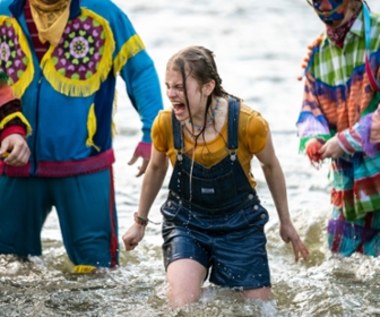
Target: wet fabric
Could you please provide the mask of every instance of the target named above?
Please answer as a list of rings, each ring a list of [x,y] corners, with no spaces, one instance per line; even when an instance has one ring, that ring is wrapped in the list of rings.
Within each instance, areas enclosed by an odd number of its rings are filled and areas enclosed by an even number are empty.
[[[244,171],[252,186],[256,187],[256,182],[251,172],[252,168],[252,157],[261,151],[266,145],[269,128],[268,122],[256,111],[251,107],[241,101],[240,106],[238,138],[239,146],[236,152],[240,163]],[[194,155],[194,160],[206,167],[211,167],[228,155],[228,150],[226,143],[228,132],[227,119],[218,136],[208,143],[198,142],[197,148],[193,149],[192,138],[186,134],[183,135],[183,155]],[[173,167],[177,159],[176,152],[174,146],[174,139],[172,129],[172,113],[171,109],[165,109],[160,112],[155,119],[152,129],[152,141],[155,148],[160,152],[165,153]]]
[[[363,138],[363,130],[368,124],[363,125],[364,118],[375,110],[379,102],[379,93],[374,90],[371,77],[379,78],[380,34],[379,15],[373,12],[369,14],[370,24],[370,33],[365,26],[365,4],[345,37],[343,48],[338,47],[324,34],[322,42],[314,47],[306,71],[306,78],[302,108],[297,123],[300,140],[300,149],[304,150],[306,143],[313,138],[320,138],[326,140],[336,136],[340,146],[345,152],[343,156],[338,159],[331,159],[331,171],[332,179],[331,202],[334,209],[328,230],[331,251],[348,255],[360,249],[366,254],[372,255],[378,253],[375,244],[366,242],[363,248],[358,247],[361,243],[362,239],[355,228],[359,225],[360,231],[371,233],[373,228],[377,230],[377,219],[368,226],[361,227],[361,223],[369,215],[376,213],[375,220],[380,210],[380,153],[377,146],[369,149],[367,137]],[[336,238],[338,235],[344,239]],[[366,47],[368,40],[370,45]]]
[[[169,185],[170,194],[161,209],[164,219],[162,230],[164,241],[163,247],[165,267],[175,260],[186,258],[194,259],[210,270],[210,282],[223,286],[250,289],[270,286],[270,276],[266,248],[266,238],[264,232],[264,226],[268,219],[268,212],[261,206],[255,190],[249,182],[236,156],[239,107],[237,101],[230,99],[228,121],[228,148],[231,153],[220,162],[210,168],[204,167],[196,162],[192,162],[191,158],[181,153],[182,140],[182,133],[179,123],[173,115],[173,129],[175,146],[178,151],[177,158]]]
[[[210,282],[220,286],[247,289],[252,289],[271,286],[266,245],[267,240],[264,231],[264,226],[268,220],[268,213],[256,199],[247,199],[247,206],[236,210],[232,210],[228,213],[218,213],[210,215],[204,212],[197,212],[186,208],[174,200],[169,199],[161,209],[165,219],[162,230],[164,241],[163,247],[165,269],[173,261],[186,258],[195,260],[210,270],[209,275]]]
[[[356,252],[362,253],[366,255],[375,256],[380,256],[380,212],[367,213],[364,218],[350,222],[345,221],[343,214],[336,208],[335,208],[331,219],[329,220],[327,229],[328,233],[328,246],[331,251],[335,253],[339,253],[345,256],[349,256]]]
[[[40,235],[42,227],[54,205],[56,209],[62,233],[63,241],[69,257],[74,265],[90,265],[98,267],[115,267],[118,263],[117,221],[113,194],[112,175],[110,168],[101,172],[74,177],[45,179],[37,178],[16,178],[0,177],[0,186],[8,189],[2,193],[2,204],[0,210],[0,254],[15,254],[19,256],[41,256],[42,250]]]

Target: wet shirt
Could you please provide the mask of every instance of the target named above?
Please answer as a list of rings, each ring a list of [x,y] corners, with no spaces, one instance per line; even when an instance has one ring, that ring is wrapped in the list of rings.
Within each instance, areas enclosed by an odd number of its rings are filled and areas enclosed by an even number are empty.
[[[237,153],[240,162],[252,186],[256,184],[251,172],[251,162],[254,155],[262,150],[265,146],[269,129],[268,124],[261,114],[242,103],[241,107],[239,121],[239,145]],[[174,147],[172,132],[172,126],[171,119],[172,111],[167,109],[160,112],[153,123],[152,134],[152,141],[154,146],[158,151],[166,154],[169,158],[173,167],[176,160],[176,153]],[[194,154],[194,158],[196,162],[206,167],[210,167],[219,162],[228,155],[227,142],[227,121],[226,121],[220,134],[213,140],[206,143],[202,142],[200,137]],[[184,153],[192,157],[193,144],[192,140],[186,135],[184,135]]]

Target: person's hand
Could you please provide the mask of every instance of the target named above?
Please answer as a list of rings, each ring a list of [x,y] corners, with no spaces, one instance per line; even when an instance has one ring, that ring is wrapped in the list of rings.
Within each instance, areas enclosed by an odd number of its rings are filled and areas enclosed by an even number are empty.
[[[321,33],[311,44],[310,43],[307,47],[307,49],[306,54],[301,63],[301,67],[304,71],[305,70],[309,62],[312,52],[313,48],[317,46],[322,42],[323,36]],[[303,79],[303,75],[301,75],[296,78],[300,81]]]
[[[337,136],[334,136],[334,137],[330,139],[320,148],[319,152],[321,156],[321,159],[329,158],[336,159],[340,157],[344,152],[340,145],[339,145]]]
[[[134,223],[127,231],[122,237],[124,244],[126,250],[129,251],[133,250],[143,238],[145,233],[145,226],[140,225],[136,223]]]
[[[291,242],[296,263],[301,258],[305,259],[303,260],[308,260],[309,256],[309,251],[299,236],[293,225],[290,223],[286,224],[281,224],[280,231],[280,235],[282,239],[285,243],[287,243]]]
[[[322,160],[322,157],[320,153],[320,149],[321,149],[323,145],[323,141],[319,139],[315,138],[309,140],[306,144],[306,153],[311,163],[314,167],[319,168]]]
[[[138,167],[138,172],[136,176],[137,177],[138,177],[144,174],[148,165],[150,159],[151,151],[151,143],[143,142],[139,142],[136,148],[132,157],[128,163],[130,165],[134,164],[137,160],[141,157],[143,161],[141,166]]]
[[[17,134],[10,134],[2,140],[0,148],[0,157],[6,164],[14,166],[20,166],[24,165],[28,162],[30,155],[30,150],[25,139],[23,135]]]

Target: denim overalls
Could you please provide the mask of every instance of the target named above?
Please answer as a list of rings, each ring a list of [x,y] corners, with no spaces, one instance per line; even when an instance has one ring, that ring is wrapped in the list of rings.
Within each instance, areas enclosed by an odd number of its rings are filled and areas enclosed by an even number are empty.
[[[174,137],[174,146],[177,152],[177,158],[169,185],[169,191],[168,199],[161,208],[164,219],[162,231],[164,240],[163,245],[165,268],[173,261],[186,258],[190,258],[200,263],[208,269],[212,267],[210,282],[218,285],[246,289],[250,289],[270,286],[270,278],[266,248],[266,238],[264,232],[264,226],[268,219],[268,212],[261,206],[255,190],[249,182],[239,162],[236,152],[238,145],[238,126],[240,110],[240,103],[230,96],[228,114],[228,144],[229,154],[220,162],[209,168],[193,162],[193,170],[190,183],[191,158],[182,154],[183,146],[182,130],[179,121],[172,114],[172,121]]]

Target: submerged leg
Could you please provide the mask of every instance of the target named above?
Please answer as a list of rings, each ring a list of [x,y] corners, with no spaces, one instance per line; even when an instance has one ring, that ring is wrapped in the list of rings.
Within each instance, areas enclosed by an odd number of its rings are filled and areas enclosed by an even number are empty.
[[[169,284],[168,295],[169,304],[173,307],[181,307],[198,301],[201,295],[201,288],[207,273],[206,268],[196,261],[189,259],[179,259],[169,264],[167,271],[167,279]]]

